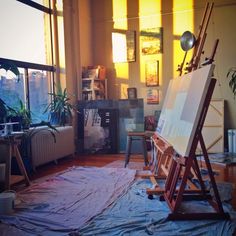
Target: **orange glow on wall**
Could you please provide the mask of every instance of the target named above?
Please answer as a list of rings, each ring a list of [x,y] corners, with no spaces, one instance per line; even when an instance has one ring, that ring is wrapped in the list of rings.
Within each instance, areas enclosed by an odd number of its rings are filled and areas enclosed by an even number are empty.
[[[180,0],[173,0],[173,33],[175,36],[179,36],[179,39],[183,33],[188,30],[188,31],[193,32],[194,29],[193,24],[193,0],[188,0],[184,1]],[[179,76],[179,72],[177,71],[178,65],[182,63],[184,56],[185,52],[181,49],[180,42],[179,40],[174,40],[173,45],[173,77]],[[190,50],[187,55],[185,62],[186,62],[190,61],[192,54],[192,50]]]
[[[116,72],[116,77],[117,79],[128,80],[129,78],[129,63],[118,63],[114,64]]]
[[[126,38],[125,34],[121,34],[117,33],[113,32],[115,33],[112,33],[112,50],[114,66],[116,73],[116,77],[117,81],[121,79],[129,80],[129,64],[123,62],[127,61],[127,57]],[[112,1],[113,9],[113,13],[114,29],[127,30],[128,26],[127,17],[127,0],[114,0]]]
[[[127,19],[127,0],[114,0],[112,1],[113,9],[113,14],[114,28],[117,29],[126,29],[128,28]]]
[[[140,32],[146,30],[155,28],[160,27],[162,26],[161,17],[161,0],[139,0],[139,18]],[[161,86],[162,82],[162,54],[158,53],[159,54],[145,55],[145,56],[140,52],[140,77],[140,82],[144,83],[146,82],[145,77],[145,66],[147,62],[147,61],[154,60],[158,60],[159,62],[159,79],[160,77],[159,83]],[[141,48],[143,42],[141,40],[141,36],[140,38],[140,42],[139,42]],[[140,51],[143,49],[140,48]]]
[[[147,28],[151,28],[160,27],[161,25],[161,14],[160,16],[161,8],[161,1],[159,0],[139,0],[139,7],[140,27],[141,30]]]

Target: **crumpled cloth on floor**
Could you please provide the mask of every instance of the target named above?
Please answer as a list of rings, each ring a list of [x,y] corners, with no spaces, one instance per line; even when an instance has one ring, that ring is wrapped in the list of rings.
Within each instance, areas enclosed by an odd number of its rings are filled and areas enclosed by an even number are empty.
[[[0,235],[2,236],[1,231],[6,235],[12,236],[21,234],[26,236],[31,235],[44,235],[48,236],[55,235],[77,235],[76,231],[83,225],[95,216],[99,214],[110,205],[119,197],[127,191],[134,180],[136,172],[134,170],[117,168],[76,167],[74,167],[56,175],[47,178],[42,181],[38,181],[26,189],[17,194],[17,203],[14,214],[8,215],[1,215],[0,220],[1,224],[0,229]],[[9,225],[15,226],[13,229]]]

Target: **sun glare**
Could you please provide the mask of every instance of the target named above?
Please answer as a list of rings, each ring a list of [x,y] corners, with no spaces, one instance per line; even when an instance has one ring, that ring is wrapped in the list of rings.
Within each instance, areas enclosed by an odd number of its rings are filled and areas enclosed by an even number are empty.
[[[184,1],[180,0],[174,0],[173,3],[173,33],[175,36],[179,36],[179,38],[180,38],[183,33],[188,30],[189,31],[193,32],[194,28],[193,27],[193,8],[192,10],[193,1],[191,0]],[[179,72],[177,72],[178,65],[182,63],[184,56],[185,53],[181,48],[179,39],[176,39],[173,43],[173,77],[179,76]],[[189,51],[186,58],[185,62],[189,61],[190,60],[192,55],[192,51]]]

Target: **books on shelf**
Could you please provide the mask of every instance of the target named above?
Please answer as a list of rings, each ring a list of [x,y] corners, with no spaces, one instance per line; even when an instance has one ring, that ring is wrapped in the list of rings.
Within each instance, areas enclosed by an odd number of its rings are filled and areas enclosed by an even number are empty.
[[[89,78],[100,79],[102,80],[106,78],[106,69],[105,67],[101,65],[96,65],[98,66],[92,66],[82,67],[82,78]]]
[[[83,67],[82,70],[82,99],[85,100],[94,100],[107,99],[107,87],[106,70],[104,66],[91,66]]]

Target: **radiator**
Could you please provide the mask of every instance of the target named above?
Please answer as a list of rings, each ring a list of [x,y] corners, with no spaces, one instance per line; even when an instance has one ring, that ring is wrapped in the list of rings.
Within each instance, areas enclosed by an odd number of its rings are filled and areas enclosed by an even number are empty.
[[[73,155],[75,150],[74,140],[74,136],[73,127],[71,126],[66,126],[64,127],[57,127],[58,132],[53,131],[55,135],[56,139],[55,142],[52,135],[48,130],[47,128],[43,128],[32,137],[31,142],[31,150],[32,166],[35,171],[36,167],[52,161],[56,161],[58,159],[69,155]]]

